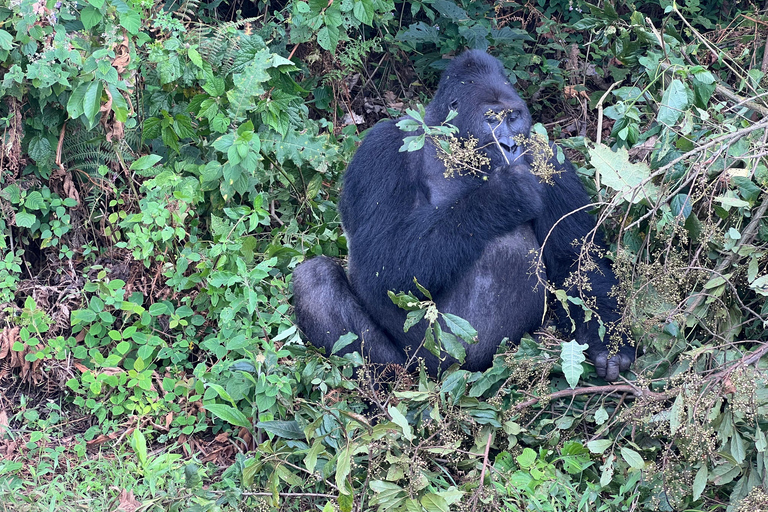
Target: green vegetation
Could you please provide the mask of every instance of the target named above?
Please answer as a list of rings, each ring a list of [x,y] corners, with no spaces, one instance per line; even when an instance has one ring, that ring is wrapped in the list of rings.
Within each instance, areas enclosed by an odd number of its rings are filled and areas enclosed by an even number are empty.
[[[386,0],[179,2],[143,0],[8,0],[0,12],[0,511],[119,510],[449,511],[768,511],[768,219],[768,13],[745,3],[605,2],[600,8],[580,1]],[[550,332],[505,349],[484,374],[454,369],[436,381],[423,374],[397,375],[393,384],[371,389],[365,376],[375,372],[356,356],[325,357],[303,343],[290,317],[291,269],[312,255],[347,255],[336,206],[340,176],[368,126],[427,102],[446,56],[468,47],[488,49],[503,60],[535,116],[581,168],[622,279],[625,326],[642,349],[624,383],[599,382],[577,345]],[[430,338],[454,349],[455,337],[432,324]],[[428,301],[413,307],[412,318],[439,314]],[[454,335],[472,335],[461,319],[452,319]],[[578,298],[557,294],[569,307],[583,307]]]

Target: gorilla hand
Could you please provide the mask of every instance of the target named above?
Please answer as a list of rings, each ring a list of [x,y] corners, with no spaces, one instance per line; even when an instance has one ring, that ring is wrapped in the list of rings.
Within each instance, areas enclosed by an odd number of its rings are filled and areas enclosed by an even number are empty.
[[[598,376],[608,381],[613,381],[617,380],[620,372],[629,369],[634,358],[624,350],[610,357],[608,351],[604,350],[591,356]]]

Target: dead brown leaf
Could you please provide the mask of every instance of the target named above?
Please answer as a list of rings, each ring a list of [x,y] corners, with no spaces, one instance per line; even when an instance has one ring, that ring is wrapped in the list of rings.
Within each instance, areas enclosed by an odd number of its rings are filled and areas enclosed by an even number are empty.
[[[138,510],[143,504],[135,499],[134,492],[123,489],[120,493],[118,507],[112,512],[134,512]]]

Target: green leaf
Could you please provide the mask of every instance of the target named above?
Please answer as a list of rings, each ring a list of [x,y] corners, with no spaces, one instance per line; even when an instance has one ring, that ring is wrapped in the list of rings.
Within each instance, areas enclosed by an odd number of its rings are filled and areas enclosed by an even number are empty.
[[[607,459],[604,464],[600,467],[601,471],[600,483],[602,487],[605,487],[611,483],[614,472],[614,464],[616,457],[612,453]]]
[[[464,347],[453,334],[443,331],[439,324],[437,321],[434,325],[436,335],[440,343],[447,354],[456,359],[460,363],[464,363],[466,356],[466,351]]]
[[[469,322],[458,316],[448,313],[441,313],[444,319],[448,328],[454,334],[458,336],[468,343],[476,343],[478,332],[471,326]]]
[[[537,456],[536,452],[530,448],[524,448],[522,453],[516,457],[518,463],[521,468],[529,468],[535,463]]]
[[[335,481],[338,488],[343,494],[348,494],[347,490],[346,479],[351,470],[351,455],[349,446],[345,446],[338,454],[336,468]]]
[[[317,460],[318,455],[322,452],[324,448],[321,439],[316,439],[304,459],[304,463],[307,470],[311,473],[313,473],[316,466]]]
[[[83,112],[93,127],[98,120],[98,117],[100,113],[101,101],[101,96],[103,88],[101,81],[96,80],[89,83],[83,98]]]
[[[145,437],[139,428],[135,428],[133,432],[131,444],[141,464],[142,468],[146,468],[147,464],[148,455],[146,439]]]
[[[613,443],[613,441],[609,439],[600,439],[596,440],[590,441],[587,443],[587,447],[592,453],[599,454],[603,454]]]
[[[80,18],[85,30],[89,30],[98,24],[102,20],[102,16],[101,12],[97,9],[91,6],[87,6],[80,12]]]
[[[5,30],[0,29],[0,49],[4,50],[9,51],[13,49],[13,36]]]
[[[70,118],[76,119],[84,113],[83,106],[84,97],[90,83],[81,83],[72,93],[67,103],[67,111]]]
[[[632,449],[627,447],[622,447],[620,452],[622,457],[627,463],[631,468],[641,470],[645,468],[645,463],[639,453]]]
[[[201,56],[198,51],[194,48],[188,48],[188,56],[191,62],[196,66],[201,69],[203,69],[203,60]]]
[[[133,11],[128,11],[119,15],[119,21],[120,25],[128,31],[132,35],[137,35],[141,27],[141,18],[139,14]]]
[[[149,314],[152,316],[158,316],[166,314],[169,314],[168,308],[166,304],[161,302],[158,302],[151,305],[149,309]]]
[[[404,437],[409,441],[413,441],[414,437],[411,427],[408,422],[404,415],[394,406],[390,405],[388,408],[388,412],[392,418],[393,423],[401,427]]]
[[[697,472],[693,483],[692,492],[692,497],[693,501],[698,500],[701,496],[706,487],[708,476],[708,471],[707,464],[705,461]]]
[[[689,104],[688,97],[688,89],[686,85],[678,79],[674,79],[667,88],[663,95],[661,104],[657,118],[658,122],[668,126],[673,126],[678,120]]]
[[[683,219],[687,219],[692,211],[692,207],[689,198],[687,194],[677,194],[672,200],[670,204],[672,211],[673,215],[678,216],[682,216]]]
[[[339,337],[339,338],[334,344],[331,350],[331,354],[335,354],[339,351],[346,347],[359,338],[354,332],[349,332]]]
[[[684,412],[684,399],[682,391],[676,398],[670,411],[669,422],[670,420],[670,434],[674,436],[682,423],[683,416]]]
[[[162,159],[162,157],[154,154],[150,154],[141,157],[132,163],[130,167],[131,170],[145,170],[152,167]]]
[[[114,112],[116,120],[123,123],[127,121],[129,110],[124,96],[113,83],[108,83],[107,87],[112,99],[111,110]]]
[[[449,512],[449,506],[444,498],[436,494],[432,493],[429,493],[421,498],[420,502],[423,507],[429,512]]]
[[[15,223],[18,227],[31,228],[35,224],[36,220],[36,216],[25,211],[15,212]]]
[[[354,4],[353,11],[354,16],[361,22],[371,26],[372,24],[375,12],[374,6],[372,0],[356,0]]]
[[[739,432],[734,432],[733,436],[731,439],[731,445],[730,452],[733,457],[738,464],[742,464],[746,457],[746,448],[745,443],[743,439],[738,433]]]
[[[440,389],[440,393],[445,393],[453,398],[453,403],[456,404],[464,395],[466,388],[466,386],[469,376],[468,372],[464,370],[457,370],[445,378]]]
[[[235,408],[225,404],[210,404],[204,406],[206,410],[215,416],[227,422],[232,425],[243,427],[251,430],[253,426],[246,416],[242,412]]]
[[[586,359],[584,352],[590,346],[586,344],[580,344],[574,340],[562,344],[561,352],[562,370],[571,389],[575,388],[584,370],[582,364]]]
[[[305,440],[305,435],[302,429],[295,420],[290,421],[282,420],[273,420],[271,421],[258,422],[256,426],[263,429],[267,432],[283,438]]]
[[[648,181],[650,174],[650,169],[647,164],[640,162],[634,164],[629,162],[629,156],[626,148],[620,148],[615,152],[603,144],[597,144],[589,150],[591,164],[599,174],[601,183],[617,191],[625,201],[635,204],[647,199],[651,202],[656,200],[658,192],[657,187]]]
[[[323,49],[334,53],[339,40],[339,28],[325,25],[317,32],[317,42]]]
[[[90,323],[96,320],[96,314],[93,310],[89,309],[82,310],[76,310],[71,312],[70,319],[71,325],[76,325],[80,323]]]
[[[46,203],[42,195],[39,191],[32,191],[27,197],[25,201],[24,206],[32,210],[40,210],[45,207]]]
[[[54,154],[53,148],[49,140],[45,137],[41,135],[36,135],[29,143],[28,152],[29,156],[36,162],[41,164],[53,160]]]
[[[606,410],[602,405],[596,412],[595,415],[595,422],[599,425],[603,425],[609,418],[608,412]]]
[[[353,507],[354,503],[354,497],[350,494],[339,494],[337,499],[339,507],[339,512],[352,512]]]

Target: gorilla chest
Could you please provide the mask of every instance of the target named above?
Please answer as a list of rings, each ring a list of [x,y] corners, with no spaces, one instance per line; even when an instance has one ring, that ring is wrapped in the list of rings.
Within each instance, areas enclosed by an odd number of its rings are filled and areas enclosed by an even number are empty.
[[[478,329],[482,339],[487,337],[500,339],[505,336],[513,338],[540,325],[546,298],[543,282],[547,277],[545,267],[537,265],[540,246],[530,225],[524,223],[513,231],[489,242],[477,260],[459,280],[436,301],[439,310],[456,314],[467,320]]]

